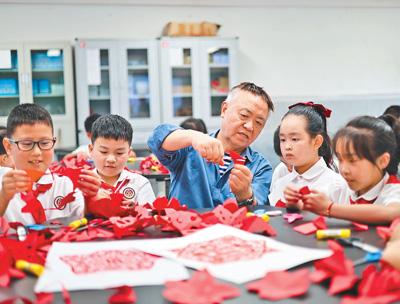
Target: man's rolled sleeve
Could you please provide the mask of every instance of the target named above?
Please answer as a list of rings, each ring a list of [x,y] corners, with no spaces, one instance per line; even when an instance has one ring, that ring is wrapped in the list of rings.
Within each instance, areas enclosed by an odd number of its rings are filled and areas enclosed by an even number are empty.
[[[168,151],[162,148],[163,142],[170,134],[176,130],[181,129],[177,126],[169,124],[162,124],[155,128],[147,143],[150,149],[155,155],[161,163],[165,166],[171,171],[176,167],[182,157],[183,149],[175,151]]]

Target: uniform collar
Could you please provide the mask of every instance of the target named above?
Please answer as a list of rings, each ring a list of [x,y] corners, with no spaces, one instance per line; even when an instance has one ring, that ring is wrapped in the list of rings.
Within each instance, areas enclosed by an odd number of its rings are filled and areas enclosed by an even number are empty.
[[[118,185],[118,183],[128,178],[129,178],[128,173],[129,171],[124,168],[120,174],[117,180],[114,185],[111,186],[114,187]],[[97,174],[99,175],[96,168],[94,168],[93,171]],[[102,180],[103,183],[106,183],[104,182],[106,181]]]
[[[44,184],[49,184],[54,182],[54,179],[52,174],[49,168],[45,172],[36,183],[39,184],[43,185]]]
[[[291,180],[293,180],[297,178],[297,177],[301,177],[305,179],[306,180],[312,180],[316,178],[316,177],[320,175],[328,168],[323,158],[321,156],[320,158],[312,167],[302,174],[299,174],[294,167],[292,171],[289,175]]]
[[[350,198],[354,201],[358,200],[359,199],[363,199],[369,201],[375,200],[381,192],[383,188],[387,182],[389,178],[389,174],[387,173],[386,172],[384,176],[375,186],[365,193],[359,196],[357,196],[356,192],[351,190],[350,194]]]

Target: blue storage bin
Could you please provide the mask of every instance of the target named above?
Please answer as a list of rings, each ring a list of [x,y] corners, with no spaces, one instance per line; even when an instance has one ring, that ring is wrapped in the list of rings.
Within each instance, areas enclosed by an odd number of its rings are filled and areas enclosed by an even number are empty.
[[[0,95],[3,96],[18,95],[18,87],[17,80],[13,78],[3,78],[5,79],[0,79]]]
[[[51,89],[50,82],[48,79],[38,79],[39,85],[39,93],[42,94],[47,94],[51,93]]]

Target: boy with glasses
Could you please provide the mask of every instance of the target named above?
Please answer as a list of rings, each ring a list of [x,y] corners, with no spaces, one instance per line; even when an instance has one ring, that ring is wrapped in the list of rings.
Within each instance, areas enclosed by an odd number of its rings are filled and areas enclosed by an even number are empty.
[[[39,224],[52,219],[70,217],[71,220],[83,217],[85,208],[83,193],[89,197],[96,194],[100,185],[99,177],[89,171],[83,170],[78,183],[79,189],[74,187],[73,183],[68,177],[55,175],[48,169],[53,159],[56,139],[53,135],[53,124],[50,114],[43,108],[35,104],[20,104],[12,109],[9,115],[7,123],[7,137],[4,138],[3,143],[8,155],[12,157],[16,169],[11,169],[0,177],[0,216],[4,216],[9,221],[25,224]]]

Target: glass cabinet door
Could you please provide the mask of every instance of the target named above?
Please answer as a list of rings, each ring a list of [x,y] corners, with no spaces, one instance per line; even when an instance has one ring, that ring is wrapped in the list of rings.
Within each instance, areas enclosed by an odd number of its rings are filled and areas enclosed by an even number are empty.
[[[149,74],[148,49],[127,49],[127,62],[128,84],[129,112],[129,116],[131,119],[138,118],[150,118],[150,89]]]
[[[93,70],[87,70],[91,74],[88,77],[89,101],[89,108],[90,114],[96,113],[103,114],[109,114],[111,111],[110,79],[109,51],[108,49],[101,49],[99,50],[90,50],[90,56],[93,56],[87,60],[91,60],[96,61],[96,58],[92,57],[98,57],[100,71],[96,71],[96,65],[99,65],[94,63]],[[100,77],[95,75],[97,73]],[[98,51],[98,54],[95,52]]]
[[[48,110],[51,115],[66,115],[65,94],[64,71],[64,54],[62,49],[42,49],[40,50],[31,50],[30,54],[32,74],[32,87],[33,101]]]
[[[219,48],[211,47],[207,49],[209,69],[209,86],[210,92],[211,112],[211,116],[219,116],[220,114],[221,103],[225,100],[229,92],[230,85],[229,78],[229,48]]]
[[[0,49],[0,116],[8,116],[8,115],[12,108],[20,103],[19,73],[19,69],[20,65],[18,58],[18,51],[15,49],[8,50],[6,49]]]
[[[169,59],[171,67],[172,83],[171,82],[172,90],[172,109],[173,117],[178,117],[193,116],[193,100],[192,77],[192,53],[190,48],[170,48],[169,51]]]

